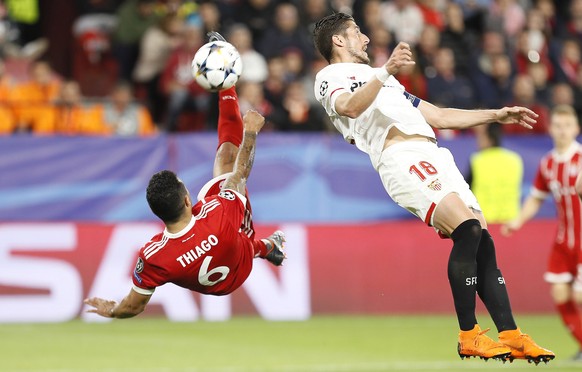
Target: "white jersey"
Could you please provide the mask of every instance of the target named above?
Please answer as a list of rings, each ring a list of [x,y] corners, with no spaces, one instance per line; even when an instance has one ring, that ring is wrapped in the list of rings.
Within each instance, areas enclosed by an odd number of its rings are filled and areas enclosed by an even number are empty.
[[[394,126],[404,133],[410,135],[417,134],[436,139],[435,132],[411,101],[419,99],[410,95],[406,96],[404,87],[392,76],[386,81],[372,104],[358,117],[354,119],[339,115],[335,109],[335,100],[343,93],[348,92],[352,93],[371,79],[380,70],[366,64],[354,63],[336,63],[327,66],[317,74],[314,87],[314,92],[317,99],[324,107],[333,124],[343,136],[345,140],[356,145],[360,150],[368,154],[375,169],[378,169],[380,158],[388,131]]]

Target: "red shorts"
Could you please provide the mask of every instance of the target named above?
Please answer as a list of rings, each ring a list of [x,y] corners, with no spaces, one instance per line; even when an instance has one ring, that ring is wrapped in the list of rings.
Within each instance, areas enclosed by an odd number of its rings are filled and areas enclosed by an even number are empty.
[[[546,273],[544,275],[544,279],[548,282],[553,284],[564,283],[571,283],[576,279],[578,275],[582,275],[582,270],[579,270],[579,255],[580,249],[574,249],[570,248],[565,244],[555,243],[549,257],[547,269]],[[582,283],[582,277],[578,278],[578,282]]]

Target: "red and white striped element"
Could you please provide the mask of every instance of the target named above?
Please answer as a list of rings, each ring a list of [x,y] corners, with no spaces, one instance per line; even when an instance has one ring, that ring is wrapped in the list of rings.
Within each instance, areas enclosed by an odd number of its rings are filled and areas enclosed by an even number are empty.
[[[153,241],[144,248],[143,253],[145,259],[147,259],[160,250],[165,246],[168,241],[168,237],[165,235],[161,235],[161,240],[153,242]]]
[[[558,154],[555,150],[549,153],[541,159],[539,167],[535,177],[531,193],[532,195],[541,199],[545,198],[548,194],[552,194],[556,203],[559,223],[556,238],[556,244],[565,244],[571,249],[575,248],[580,250],[582,241],[581,237],[582,227],[582,204],[580,198],[575,190],[575,182],[578,175],[582,169],[582,147],[579,143],[575,143],[563,154]]]

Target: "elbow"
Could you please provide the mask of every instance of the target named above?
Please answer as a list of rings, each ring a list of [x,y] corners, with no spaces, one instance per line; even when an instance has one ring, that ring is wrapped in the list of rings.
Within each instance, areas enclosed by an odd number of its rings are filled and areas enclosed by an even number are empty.
[[[354,108],[345,108],[339,112],[340,114],[341,115],[347,117],[351,119],[355,119],[361,115],[362,113],[361,111],[353,109]]]

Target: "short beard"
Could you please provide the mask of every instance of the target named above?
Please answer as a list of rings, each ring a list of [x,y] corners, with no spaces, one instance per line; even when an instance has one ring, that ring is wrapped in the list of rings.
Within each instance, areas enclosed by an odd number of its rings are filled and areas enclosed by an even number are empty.
[[[365,64],[369,64],[370,63],[370,59],[366,53],[362,51],[359,53],[358,53],[352,49],[349,50],[349,51],[353,58],[355,63]]]

